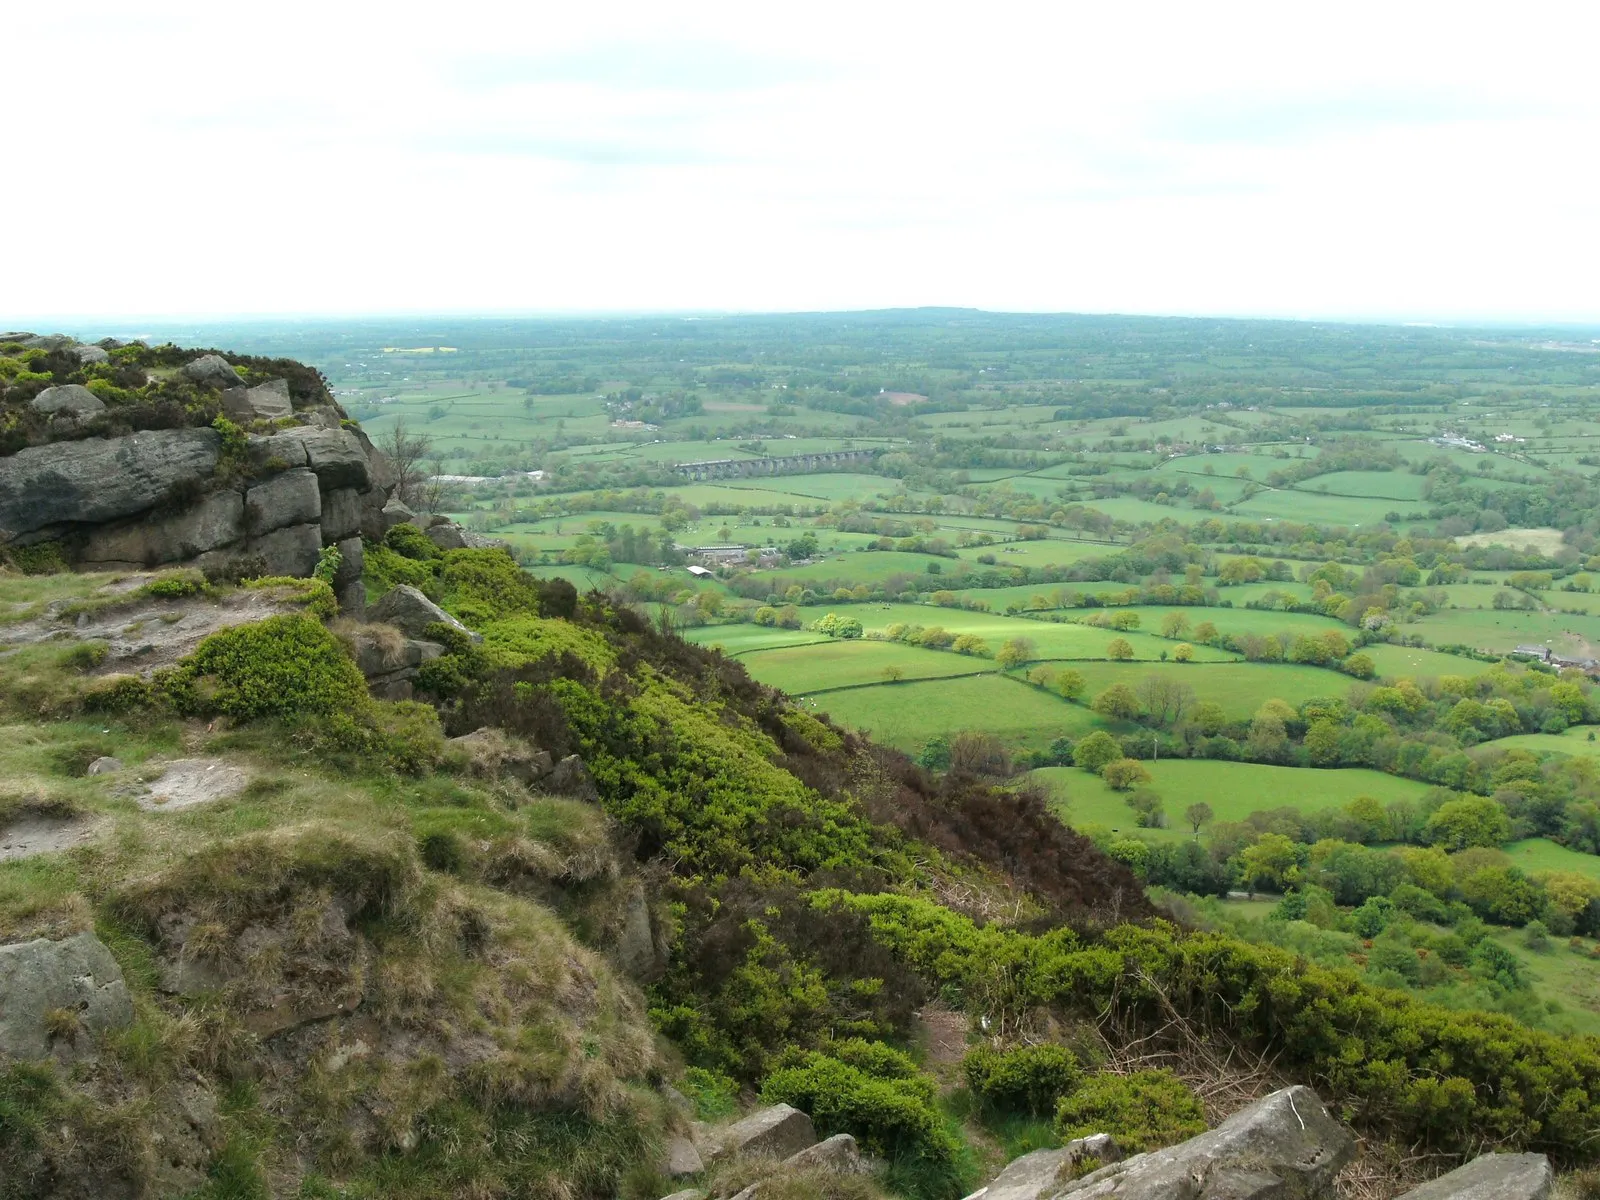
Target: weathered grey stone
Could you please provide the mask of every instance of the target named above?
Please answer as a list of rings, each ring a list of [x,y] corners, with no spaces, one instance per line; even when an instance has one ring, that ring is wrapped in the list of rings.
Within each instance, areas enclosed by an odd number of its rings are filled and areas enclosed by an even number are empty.
[[[435,604],[414,587],[401,584],[386,593],[370,608],[369,617],[370,621],[391,624],[414,637],[425,636],[426,628],[429,624],[441,622],[465,634],[473,641],[482,641],[481,635],[473,632]]]
[[[1059,1148],[1036,1151],[1013,1160],[988,1186],[969,1196],[966,1200],[1035,1200],[1055,1193],[1074,1164],[1094,1160],[1102,1164],[1114,1163],[1121,1158],[1120,1150],[1109,1135],[1097,1134],[1087,1138],[1076,1139]]]
[[[1547,1158],[1541,1154],[1491,1154],[1482,1155],[1461,1167],[1404,1194],[1399,1200],[1546,1200],[1554,1188],[1554,1174]]]
[[[223,410],[229,418],[236,421],[275,420],[294,415],[287,380],[275,379],[253,387],[228,388],[222,395]]]
[[[0,543],[24,534],[68,524],[104,523],[152,509],[177,484],[211,477],[217,465],[221,436],[212,429],[152,430],[112,439],[94,438],[27,448],[0,460]]]
[[[280,431],[277,438],[298,440],[305,449],[308,464],[317,474],[324,489],[347,488],[366,489],[370,484],[368,463],[360,440],[351,432],[342,428],[324,429],[311,426],[300,426]]]
[[[641,882],[635,881],[631,887],[624,913],[624,919],[614,952],[617,962],[629,976],[643,983],[653,982],[665,971],[668,955],[664,939],[658,936],[646,892]]]
[[[8,331],[0,333],[0,345],[11,344],[25,345],[35,335],[28,331]]]
[[[85,774],[92,776],[117,772],[123,770],[123,764],[119,759],[109,756],[101,756],[90,763]]]
[[[193,506],[165,517],[96,528],[88,533],[79,557],[82,564],[124,569],[187,561],[237,542],[245,535],[244,498],[239,492],[224,490],[205,497]]]
[[[0,947],[0,1059],[37,1060],[53,1055],[76,1057],[91,1050],[87,1036],[127,1026],[134,1019],[133,1007],[121,971],[108,949],[90,932],[59,941],[43,939]],[[63,1013],[75,1014],[78,1034],[59,1028]]]
[[[335,543],[359,533],[361,528],[361,493],[353,488],[323,489],[320,521],[324,542],[330,544]]]
[[[528,784],[534,783],[552,770],[552,760],[548,751],[533,748],[523,741],[490,727],[485,727],[468,734],[448,739],[450,745],[466,753],[475,771],[491,776],[504,774]]]
[[[258,435],[253,434],[248,436],[247,453],[252,468],[258,472],[277,471],[306,467],[308,462],[304,444],[299,438]]]
[[[355,659],[358,667],[369,680],[389,680],[402,675],[414,675],[418,666],[443,654],[443,648],[436,643],[415,639],[395,637],[393,631],[363,631],[355,634]]]
[[[337,542],[337,548],[340,553],[340,566],[334,577],[333,584],[336,594],[342,588],[352,583],[359,583],[364,572],[364,548],[362,540],[358,535]]]
[[[661,1200],[707,1200],[707,1193],[701,1189],[689,1188],[672,1193]]]
[[[250,536],[260,536],[288,526],[306,524],[319,521],[322,510],[322,502],[316,475],[307,469],[301,468],[282,472],[249,489],[245,496],[245,511],[247,530]]]
[[[705,1166],[702,1157],[691,1140],[681,1136],[675,1136],[669,1142],[667,1148],[665,1174],[670,1178],[679,1178],[701,1172]]]
[[[1353,1155],[1355,1141],[1350,1132],[1331,1117],[1313,1091],[1298,1085],[1277,1091],[1232,1115],[1217,1128],[1178,1145],[1140,1155],[1093,1172],[1052,1191],[1007,1195],[990,1190],[983,1200],[1032,1200],[1033,1196],[1059,1198],[1116,1197],[1120,1200],[1162,1200],[1175,1195],[1197,1200],[1278,1200],[1286,1196],[1324,1196],[1336,1175]]]
[[[53,335],[32,335],[22,338],[22,344],[28,348],[41,348],[49,350],[61,349],[73,344],[74,339],[67,335],[61,334]]]
[[[368,689],[374,697],[387,700],[411,699],[413,692],[413,680],[422,664],[444,654],[444,647],[436,643],[415,639],[405,639],[397,654],[386,654],[386,659],[398,659],[402,665],[396,669],[368,675]]]
[[[335,596],[341,615],[358,620],[365,618],[366,592],[364,585],[359,579],[335,586]]]
[[[404,523],[416,524],[416,514],[398,498],[389,500],[381,510],[385,534],[389,528]]]
[[[363,430],[357,429],[355,432],[363,447],[369,463],[369,473],[374,486],[382,489],[387,493],[392,491],[399,481],[399,474],[391,459],[382,451],[375,446]]]
[[[106,406],[96,395],[85,386],[77,384],[67,384],[44,389],[29,403],[34,412],[55,414],[63,413],[80,419],[103,412]]]
[[[234,368],[222,356],[215,354],[206,354],[184,365],[181,372],[184,376],[197,383],[222,388],[238,387],[243,381]]]
[[[742,1154],[786,1158],[817,1143],[813,1122],[808,1115],[786,1104],[779,1104],[758,1111],[723,1129],[716,1135],[708,1158],[712,1161],[731,1155]]]
[[[559,761],[542,783],[547,791],[593,803],[599,800],[598,792],[591,775],[581,757],[577,755],[569,755]]]
[[[316,567],[322,546],[320,527],[315,524],[304,524],[279,529],[247,541],[245,551],[248,556],[260,556],[265,562],[267,575],[309,577]]]
[[[73,346],[70,352],[84,365],[108,361],[109,357],[107,350],[98,345],[88,344]]]
[[[149,812],[171,812],[234,796],[246,786],[250,778],[245,771],[223,760],[213,758],[176,759],[166,765],[162,775],[149,784],[147,793],[136,798],[139,807]]]
[[[360,518],[359,528],[361,536],[381,541],[388,529],[383,520],[382,511],[387,501],[387,493],[380,487],[375,485],[358,494]]]
[[[781,1172],[789,1172],[813,1169],[823,1169],[838,1174],[863,1174],[868,1170],[853,1136],[841,1133],[832,1136],[785,1159],[779,1168]]]
[[[458,525],[449,522],[432,525],[425,531],[430,540],[441,550],[449,550],[470,548],[465,531]]]

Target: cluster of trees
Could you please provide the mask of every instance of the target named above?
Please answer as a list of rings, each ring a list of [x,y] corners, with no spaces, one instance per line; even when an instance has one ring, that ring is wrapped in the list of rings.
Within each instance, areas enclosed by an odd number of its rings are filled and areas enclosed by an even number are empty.
[[[1564,757],[1547,769],[1531,752],[1488,749],[1468,754],[1475,745],[1522,732],[1557,732],[1600,716],[1590,682],[1575,671],[1560,675],[1532,663],[1524,668],[1503,663],[1475,677],[1451,676],[1379,686],[1353,685],[1348,697],[1309,698],[1297,708],[1279,699],[1266,700],[1248,720],[1232,717],[1216,702],[1204,699],[1173,703],[1166,693],[1192,694],[1192,689],[1164,675],[1153,675],[1136,686],[1116,684],[1091,699],[1093,709],[1117,721],[1140,722],[1159,734],[1141,733],[1121,739],[1129,756],[1196,757],[1311,767],[1364,766],[1486,796],[1506,790],[1542,796],[1559,793],[1562,811],[1573,790],[1588,768]],[[1561,819],[1541,809],[1538,833],[1587,840],[1588,834],[1567,833]]]

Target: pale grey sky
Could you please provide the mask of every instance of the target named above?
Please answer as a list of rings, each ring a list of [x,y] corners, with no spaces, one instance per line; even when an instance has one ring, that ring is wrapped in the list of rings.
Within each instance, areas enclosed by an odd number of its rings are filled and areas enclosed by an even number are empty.
[[[1465,320],[1600,320],[1600,88],[1594,85],[1600,6],[1590,3],[1064,3],[920,4],[400,3],[52,3],[9,13],[0,106],[19,127],[0,211],[9,236],[0,283],[0,325],[35,316],[720,309],[785,310],[944,304],[1013,309]]]

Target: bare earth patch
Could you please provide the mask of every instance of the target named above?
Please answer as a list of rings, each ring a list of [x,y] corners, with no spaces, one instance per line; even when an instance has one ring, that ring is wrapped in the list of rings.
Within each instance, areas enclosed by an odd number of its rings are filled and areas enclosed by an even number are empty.
[[[67,850],[91,840],[97,834],[97,822],[87,817],[28,816],[12,822],[0,830],[0,862]]]
[[[100,668],[103,673],[138,673],[147,678],[155,669],[172,664],[192,651],[202,639],[219,630],[300,609],[300,604],[286,600],[276,589],[242,589],[219,598],[196,597],[174,600],[150,598],[71,617],[62,612],[64,605],[54,604],[38,618],[0,629],[0,647],[28,645],[51,640],[103,641],[108,653]],[[129,591],[147,578],[136,576],[102,590],[101,595]]]
[[[245,771],[220,759],[196,758],[175,760],[167,764],[162,775],[148,784],[147,793],[138,797],[138,806],[147,811],[172,811],[231,797],[241,791],[249,781]]]

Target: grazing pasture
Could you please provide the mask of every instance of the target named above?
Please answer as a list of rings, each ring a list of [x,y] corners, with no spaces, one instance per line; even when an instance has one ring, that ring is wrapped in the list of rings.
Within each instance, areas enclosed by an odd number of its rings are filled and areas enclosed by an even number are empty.
[[[1186,759],[1144,762],[1152,778],[1148,786],[1162,797],[1167,821],[1165,828],[1137,830],[1141,835],[1170,839],[1194,836],[1183,815],[1188,806],[1202,801],[1211,807],[1217,821],[1239,821],[1257,811],[1288,807],[1307,812],[1341,806],[1360,796],[1370,796],[1385,804],[1398,800],[1415,800],[1428,789],[1425,784],[1366,769],[1315,770],[1259,764]],[[1027,778],[1048,788],[1063,818],[1076,827],[1102,826],[1131,832],[1138,828],[1123,793],[1112,790],[1100,777],[1075,767],[1037,769]]]

